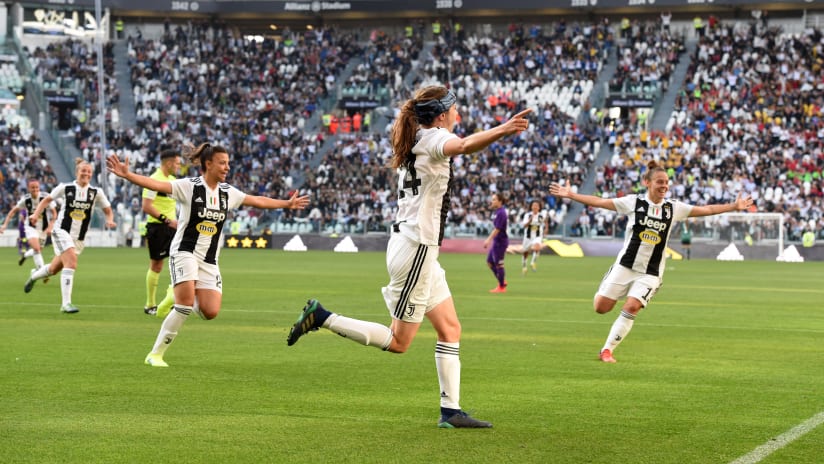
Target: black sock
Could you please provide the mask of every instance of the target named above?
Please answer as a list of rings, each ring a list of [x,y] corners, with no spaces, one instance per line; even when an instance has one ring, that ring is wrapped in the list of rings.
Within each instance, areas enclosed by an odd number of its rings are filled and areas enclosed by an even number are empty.
[[[460,409],[454,409],[442,407],[439,409],[441,410],[441,414],[442,420],[446,420],[453,416],[454,415],[460,412]]]

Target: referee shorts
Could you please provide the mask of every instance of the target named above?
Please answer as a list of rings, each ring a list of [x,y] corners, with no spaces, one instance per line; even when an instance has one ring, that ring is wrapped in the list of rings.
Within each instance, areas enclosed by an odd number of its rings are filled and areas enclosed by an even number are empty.
[[[150,259],[155,260],[162,260],[168,257],[171,243],[176,230],[163,223],[148,223],[146,227],[146,238],[148,245]]]

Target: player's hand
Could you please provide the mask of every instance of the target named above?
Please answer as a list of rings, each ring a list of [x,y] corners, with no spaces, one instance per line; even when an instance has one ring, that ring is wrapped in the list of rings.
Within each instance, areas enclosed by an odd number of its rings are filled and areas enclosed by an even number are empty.
[[[572,191],[569,180],[567,180],[565,186],[557,183],[553,183],[550,185],[549,192],[552,195],[563,198],[567,198],[571,195]]]
[[[518,113],[508,120],[504,125],[506,129],[508,134],[518,133],[523,131],[527,129],[529,125],[529,121],[526,118],[527,115],[532,112],[531,107]]]
[[[117,155],[110,155],[106,160],[107,170],[112,173],[120,177],[125,178],[129,172],[128,167],[128,163],[129,159],[128,156],[125,157],[123,162],[121,162]]]
[[[309,195],[297,196],[299,195],[298,191],[294,191],[296,192],[290,197],[289,202],[289,209],[304,209],[308,205],[309,201]]]
[[[742,194],[739,192],[735,201],[734,206],[737,211],[741,211],[746,210],[752,206],[753,202],[752,198],[748,195],[742,198]]]

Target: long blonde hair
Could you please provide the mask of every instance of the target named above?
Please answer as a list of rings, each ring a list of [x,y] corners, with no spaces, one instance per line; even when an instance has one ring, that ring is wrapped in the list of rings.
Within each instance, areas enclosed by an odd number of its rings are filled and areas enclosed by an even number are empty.
[[[440,100],[450,93],[448,89],[442,86],[429,86],[418,90],[413,98],[408,100],[404,103],[392,129],[392,138],[393,156],[390,162],[391,168],[398,168],[414,158],[411,151],[414,146],[416,134],[419,125],[430,126],[436,117],[449,109],[440,104]]]

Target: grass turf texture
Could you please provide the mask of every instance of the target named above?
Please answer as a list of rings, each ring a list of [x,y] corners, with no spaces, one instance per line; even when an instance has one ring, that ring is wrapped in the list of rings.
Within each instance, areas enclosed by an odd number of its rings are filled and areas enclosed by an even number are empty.
[[[74,288],[74,302],[82,311],[75,315],[60,314],[59,279],[37,284],[29,295],[22,292],[31,261],[18,268],[14,249],[0,249],[0,375],[0,453],[3,462],[349,462],[724,463],[734,460],[824,410],[822,351],[824,316],[822,311],[824,263],[669,261],[665,284],[616,353],[617,365],[599,363],[596,356],[618,311],[599,317],[591,308],[592,296],[611,258],[564,259],[542,256],[537,273],[520,276],[520,256],[507,256],[509,293],[488,294],[495,282],[481,255],[442,255],[462,324],[462,406],[496,426],[491,430],[444,430],[436,428],[438,413],[437,379],[433,359],[435,332],[425,323],[408,353],[396,355],[360,346],[325,331],[309,334],[293,347],[286,347],[285,336],[308,297],[316,297],[330,309],[353,317],[389,323],[379,290],[386,280],[383,254],[225,250],[220,260],[225,289],[222,311],[217,320],[206,322],[191,316],[167,354],[168,370],[144,366],[143,360],[153,343],[161,320],[143,314],[147,252],[141,249],[87,249],[81,257]],[[822,425],[762,460],[766,463],[821,463]],[[169,276],[164,269],[157,296],[161,299]]]

